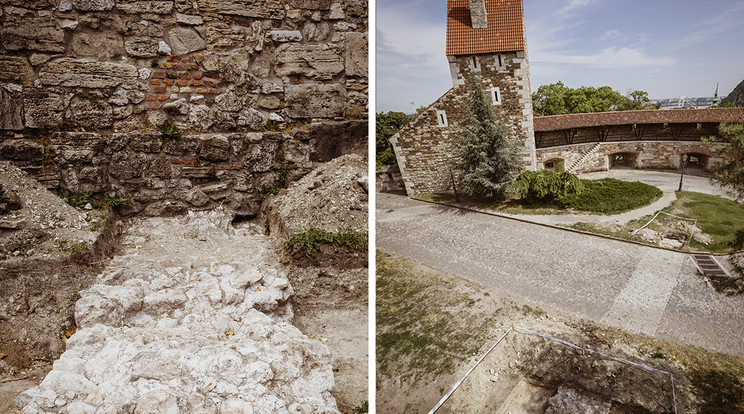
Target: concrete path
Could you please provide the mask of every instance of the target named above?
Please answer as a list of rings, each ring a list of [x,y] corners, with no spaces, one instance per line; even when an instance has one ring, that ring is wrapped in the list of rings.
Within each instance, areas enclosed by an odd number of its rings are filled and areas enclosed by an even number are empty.
[[[688,255],[554,229],[514,220],[421,202],[389,194],[378,194],[376,236],[377,248],[424,264],[534,302],[541,306],[635,333],[640,333],[673,342],[691,344],[744,357],[744,297],[733,298],[718,294],[696,275],[696,268]]]
[[[680,173],[620,169],[579,175],[583,179],[597,179],[609,177],[625,181],[639,181],[660,188],[663,192],[663,196],[655,202],[647,206],[621,214],[609,215],[572,214],[564,215],[517,215],[505,214],[524,220],[553,225],[568,225],[581,222],[588,223],[611,223],[624,224],[630,221],[652,214],[666,207],[677,199],[675,193],[679,188]],[[713,184],[705,177],[685,175],[682,190],[697,192],[735,199],[718,185]]]

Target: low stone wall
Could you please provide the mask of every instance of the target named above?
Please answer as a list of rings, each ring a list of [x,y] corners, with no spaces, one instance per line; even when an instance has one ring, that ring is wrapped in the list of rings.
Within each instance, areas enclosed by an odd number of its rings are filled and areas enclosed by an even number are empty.
[[[575,168],[577,173],[609,170],[612,165],[611,157],[615,154],[623,153],[632,155],[631,164],[626,166],[641,169],[676,169],[680,168],[682,154],[699,154],[705,157],[703,168],[708,171],[714,171],[723,160],[718,150],[725,144],[704,144],[698,141],[635,141],[633,142],[609,142],[600,143],[594,142],[537,149],[538,169],[545,169],[545,162],[553,162],[555,166],[562,161],[567,169],[581,159],[583,155],[597,146],[592,153]]]
[[[220,133],[184,135],[176,139],[164,138],[160,132],[152,130],[125,133],[61,132],[35,137],[17,135],[0,139],[0,158],[11,161],[31,174],[50,189],[61,187],[73,193],[104,192],[131,199],[133,210],[155,215],[181,212],[187,209],[206,209],[225,204],[240,215],[250,216],[259,213],[262,192],[276,188],[310,171],[316,162],[325,162],[345,153],[366,151],[366,121],[345,121],[313,124],[305,128],[298,128],[286,132]]]

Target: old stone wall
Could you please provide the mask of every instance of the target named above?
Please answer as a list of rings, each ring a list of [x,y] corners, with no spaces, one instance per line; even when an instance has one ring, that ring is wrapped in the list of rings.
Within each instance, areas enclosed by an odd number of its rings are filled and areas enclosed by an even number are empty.
[[[495,100],[494,89],[498,89],[498,101],[493,107],[497,116],[508,128],[512,137],[524,143],[523,159],[527,169],[535,169],[534,155],[535,151],[527,57],[525,52],[506,53],[469,56],[448,56],[454,87],[391,138],[398,162],[408,194],[451,192],[452,188],[448,160],[453,156],[459,133],[465,121],[464,105],[467,105],[467,88],[464,81],[473,75],[481,77],[487,101]],[[446,119],[443,123],[442,113]]]
[[[10,138],[0,142],[0,158],[11,161],[33,175],[50,189],[63,188],[73,193],[104,192],[131,199],[134,211],[145,210],[149,214],[175,213],[190,209],[206,209],[220,204],[227,205],[239,214],[250,216],[258,213],[262,196],[276,191],[290,181],[310,171],[316,162],[325,162],[346,153],[366,149],[364,140],[355,138],[366,134],[366,121],[340,121],[313,124],[285,132],[231,132],[185,135],[173,139],[164,137],[160,132],[150,130],[121,133],[81,132],[58,132],[36,137]],[[345,144],[340,146],[334,140]]]
[[[719,166],[723,159],[719,152],[724,144],[704,144],[693,141],[634,141],[636,142],[586,143],[537,149],[538,168],[543,169],[546,162],[552,162],[554,166],[563,161],[566,168],[574,166],[576,173],[582,173],[596,171],[606,171],[613,167],[613,159],[615,154],[625,154],[630,163],[622,166],[643,169],[680,169],[682,154],[698,154],[703,156],[701,167],[708,171],[713,171]]]
[[[128,131],[163,123],[167,119],[182,127],[199,132],[236,129],[262,131],[268,118],[282,123],[362,117],[367,106],[367,4],[365,0],[218,0],[42,0],[38,1],[0,0],[0,129],[49,128],[67,126]]]
[[[367,1],[359,0],[0,0],[0,159],[12,161],[51,187],[59,186],[74,192],[115,191],[134,200],[142,209],[155,202],[177,207],[209,207],[216,203],[227,203],[246,213],[253,211],[260,191],[310,169],[313,161],[324,162],[344,153],[366,151],[368,67],[367,62]],[[168,122],[185,133],[178,139],[169,139],[156,130]]]

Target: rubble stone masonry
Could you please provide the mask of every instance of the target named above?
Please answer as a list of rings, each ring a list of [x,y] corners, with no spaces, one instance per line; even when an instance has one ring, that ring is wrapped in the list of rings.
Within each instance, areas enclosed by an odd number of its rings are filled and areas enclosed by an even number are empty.
[[[526,51],[462,56],[448,56],[454,87],[403,128],[390,139],[395,151],[408,194],[452,192],[452,186],[448,161],[453,157],[463,125],[468,96],[465,80],[472,76],[480,77],[488,100],[499,100],[494,105],[495,114],[507,127],[512,138],[524,143],[523,160],[527,169],[535,169],[535,149],[528,61]],[[443,114],[446,119],[446,126],[441,118]]]
[[[294,137],[312,135],[317,123],[331,138],[316,138],[316,144],[348,138],[352,142],[366,141],[367,97],[368,92],[367,1],[361,0],[0,0],[0,158],[16,162],[32,173],[72,190],[87,191],[125,184],[121,177],[104,185],[102,179],[123,165],[134,171],[160,157],[167,170],[180,169],[175,159],[197,159],[189,164],[200,168],[215,168],[217,178],[240,160],[254,183],[266,181],[265,173],[277,174],[286,162],[279,158],[261,171],[247,159],[274,155],[257,154],[257,143],[283,142],[285,155],[299,142],[319,153],[334,152]],[[163,139],[155,145],[154,127],[169,121],[188,133],[175,144]],[[217,146],[203,144],[216,136],[224,138],[226,156],[207,155],[199,151]],[[161,185],[168,188],[172,183],[141,182],[143,189]],[[147,137],[147,150],[137,149],[139,137]],[[268,138],[267,130],[282,130],[281,138]],[[130,179],[144,179],[149,173],[141,171]],[[30,148],[32,152],[19,154],[17,148]],[[159,179],[172,180],[172,171]],[[54,131],[75,131],[59,135]],[[231,180],[227,187],[237,189]],[[307,155],[300,162],[311,162]],[[121,148],[106,155],[111,148]]]

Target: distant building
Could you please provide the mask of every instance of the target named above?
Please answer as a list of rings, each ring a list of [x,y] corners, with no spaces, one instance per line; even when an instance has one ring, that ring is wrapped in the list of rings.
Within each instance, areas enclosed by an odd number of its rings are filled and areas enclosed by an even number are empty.
[[[446,51],[453,83],[453,87],[389,139],[393,146],[408,194],[447,192],[452,191],[448,163],[454,152],[465,115],[463,108],[467,103],[468,94],[464,82],[472,76],[478,76],[493,105],[497,118],[501,118],[509,130],[512,138],[524,143],[523,158],[526,170],[537,168],[533,126],[533,115],[525,34],[522,0],[448,0]]]

